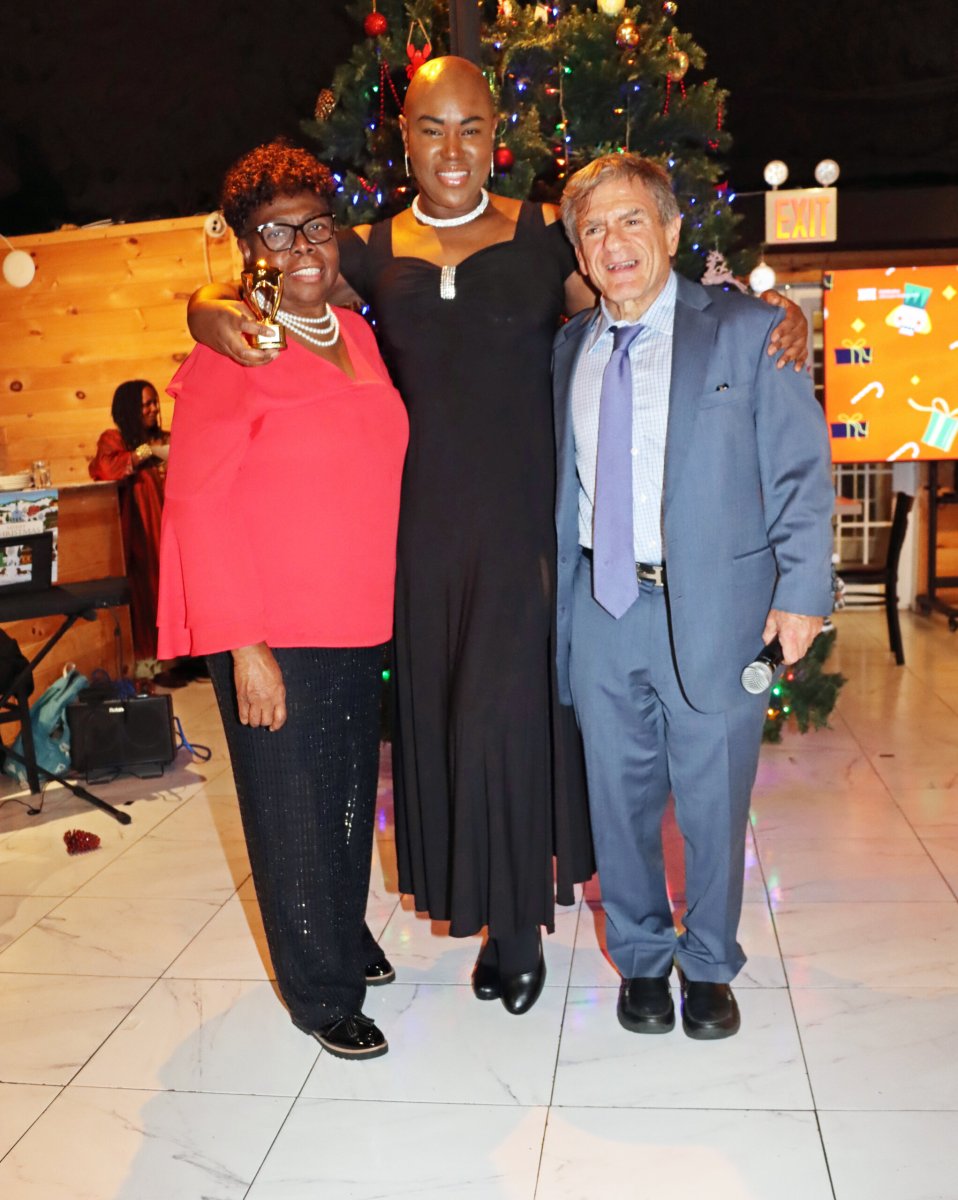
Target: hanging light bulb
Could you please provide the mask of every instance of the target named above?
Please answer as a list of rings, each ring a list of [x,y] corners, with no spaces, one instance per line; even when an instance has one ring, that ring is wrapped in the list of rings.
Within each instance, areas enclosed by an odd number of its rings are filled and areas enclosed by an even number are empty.
[[[840,173],[840,168],[838,163],[832,159],[824,159],[819,162],[815,168],[814,175],[817,182],[823,187],[828,187],[833,185],[839,177]]]
[[[763,259],[752,271],[749,276],[749,286],[757,296],[773,288],[776,281],[776,273]]]
[[[11,286],[19,288],[27,287],[32,281],[35,275],[36,267],[34,260],[26,251],[13,249],[4,257],[2,265],[2,273],[4,278]]]
[[[763,173],[765,182],[771,187],[776,188],[787,182],[789,171],[787,165],[781,160],[771,160],[765,165]]]
[[[607,16],[613,17],[619,15],[625,7],[625,0],[597,0],[597,10]]]

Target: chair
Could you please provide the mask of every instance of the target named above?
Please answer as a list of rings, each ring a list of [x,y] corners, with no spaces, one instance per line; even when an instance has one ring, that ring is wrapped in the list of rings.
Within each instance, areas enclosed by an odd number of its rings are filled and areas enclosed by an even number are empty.
[[[904,656],[899,619],[897,586],[899,561],[906,534],[909,514],[913,504],[913,497],[903,492],[897,492],[894,511],[884,564],[839,566],[838,571],[845,584],[844,599],[863,606],[885,606],[890,646],[898,665],[904,665]],[[883,584],[883,593],[859,591],[857,585]]]

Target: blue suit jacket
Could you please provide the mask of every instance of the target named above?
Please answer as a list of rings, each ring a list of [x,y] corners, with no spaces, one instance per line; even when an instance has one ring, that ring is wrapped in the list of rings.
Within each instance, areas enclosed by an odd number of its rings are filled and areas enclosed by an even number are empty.
[[[831,518],[834,502],[828,442],[823,414],[806,375],[787,368],[779,371],[766,353],[770,332],[782,317],[780,310],[741,294],[706,288],[678,277],[663,498],[663,542],[673,653],[683,690],[690,705],[703,712],[721,711],[743,701],[740,673],[761,647],[761,635],[770,607],[808,615],[827,615],[831,610],[830,566],[832,549]],[[572,318],[556,335],[553,359],[557,451],[558,619],[557,666],[561,701],[571,703],[568,666],[571,629],[572,580],[580,554],[578,530],[578,490],[570,400],[576,362],[599,314],[595,309]]]

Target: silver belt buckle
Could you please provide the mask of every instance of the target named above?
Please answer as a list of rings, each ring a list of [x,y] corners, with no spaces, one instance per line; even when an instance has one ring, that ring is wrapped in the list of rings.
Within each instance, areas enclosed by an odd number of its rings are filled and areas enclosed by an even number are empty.
[[[636,563],[636,576],[638,581],[652,582],[656,587],[663,587],[664,583],[665,569],[664,565],[652,565]]]

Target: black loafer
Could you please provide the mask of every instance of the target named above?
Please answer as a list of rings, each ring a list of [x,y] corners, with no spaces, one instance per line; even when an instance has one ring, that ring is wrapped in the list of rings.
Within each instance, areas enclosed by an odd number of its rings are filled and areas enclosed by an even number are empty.
[[[375,962],[369,963],[364,967],[365,981],[368,986],[380,986],[393,982],[396,977],[396,971],[387,959],[384,958]]]
[[[362,1014],[351,1014],[337,1019],[313,1032],[313,1036],[331,1055],[346,1059],[373,1058],[384,1055],[389,1048],[384,1036],[374,1022]]]
[[[699,1040],[715,1040],[733,1036],[740,1029],[740,1015],[737,1003],[731,989],[727,984],[688,980],[682,979],[682,1015],[684,1032],[691,1038]]]
[[[530,1010],[541,994],[546,976],[546,968],[540,940],[537,965],[533,970],[512,975],[499,973],[502,1002],[507,1011],[515,1015],[521,1015]]]
[[[671,1031],[675,1024],[674,1004],[669,986],[669,976],[623,978],[620,986],[617,1011],[619,1023],[626,1029],[632,1032],[647,1034],[663,1034]]]

